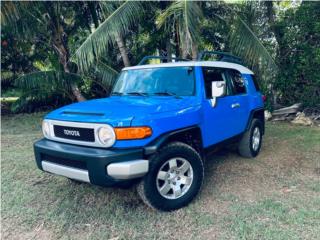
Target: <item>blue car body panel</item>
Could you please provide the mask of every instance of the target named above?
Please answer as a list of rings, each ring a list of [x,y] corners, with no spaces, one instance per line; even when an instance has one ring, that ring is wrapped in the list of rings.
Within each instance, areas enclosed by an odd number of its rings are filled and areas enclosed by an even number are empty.
[[[263,122],[263,132],[264,128],[263,102],[261,94],[255,87],[251,71],[243,66],[231,63],[221,62],[212,63],[195,62],[175,63],[162,64],[153,67],[177,67],[182,66],[187,69],[188,84],[193,84],[192,75],[196,86],[187,94],[179,94],[178,90],[188,89],[186,82],[183,73],[177,74],[168,74],[164,74],[160,71],[152,78],[146,73],[152,71],[149,66],[138,66],[122,70],[128,72],[141,68],[140,73],[146,84],[147,88],[141,88],[141,82],[131,84],[140,92],[116,90],[113,96],[105,98],[76,103],[60,108],[47,114],[45,119],[57,121],[46,121],[51,123],[47,137],[35,143],[34,147],[36,162],[39,169],[67,177],[74,178],[74,174],[87,174],[86,181],[101,186],[125,186],[138,178],[132,166],[138,162],[149,162],[150,156],[158,151],[167,141],[184,141],[196,149],[202,157],[217,144],[238,136],[246,131],[254,114]],[[230,80],[229,69],[236,70],[241,73],[244,84],[246,88],[245,94],[235,95],[227,95],[217,98],[214,107],[212,100],[207,98],[203,73],[203,67],[211,67],[225,69],[227,84]],[[145,126],[152,128],[152,135],[144,139],[128,140],[116,140],[112,147],[104,147],[98,144],[100,124],[107,124],[115,128]],[[134,171],[130,175],[130,179],[115,178],[108,171],[108,167],[112,164],[117,164],[119,171],[123,172]],[[147,91],[149,86],[157,88],[165,79],[167,83],[164,88],[158,91]],[[123,81],[124,85],[135,79],[132,75]],[[79,138],[81,130],[81,138],[69,141],[66,140],[74,139],[72,133],[77,133]],[[88,130],[93,137],[93,142],[87,137]],[[159,85],[156,80],[150,84],[149,79],[155,80],[160,76]],[[227,94],[237,92],[229,89],[230,85]],[[47,168],[50,164],[55,167]],[[145,89],[149,94],[143,93]],[[64,135],[61,136],[61,128]],[[126,170],[122,171],[125,165]],[[147,67],[148,71],[143,71]]]
[[[251,111],[263,106],[261,93],[256,91],[250,74],[242,74],[247,90],[247,94],[232,96],[226,96],[218,98],[216,107],[212,107],[209,99],[206,100],[203,75],[201,66],[194,66],[196,86],[195,95],[186,97],[162,96],[114,96],[72,104],[58,109],[48,114],[45,118],[55,120],[64,121],[94,123],[103,123],[108,124],[114,127],[147,126],[152,127],[152,136],[144,139],[136,140],[119,140],[114,144],[113,148],[128,148],[145,146],[158,137],[163,134],[177,129],[181,129],[192,126],[199,126],[202,136],[203,147],[205,148],[241,133],[244,132]],[[232,108],[232,104],[240,104],[240,108]]]

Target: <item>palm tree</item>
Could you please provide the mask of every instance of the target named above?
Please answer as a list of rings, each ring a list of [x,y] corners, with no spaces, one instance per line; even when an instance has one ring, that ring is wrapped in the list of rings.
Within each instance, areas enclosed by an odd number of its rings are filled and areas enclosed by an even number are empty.
[[[182,58],[186,58],[191,51],[192,58],[195,59],[198,53],[197,48],[197,43],[200,38],[200,30],[199,26],[203,16],[201,9],[198,3],[193,1],[178,1],[174,2],[157,17],[157,24],[158,28],[160,28],[165,25],[166,25],[165,29],[172,30],[176,32],[177,40],[181,48],[181,54]],[[174,26],[174,29],[170,28],[170,26]]]
[[[114,77],[116,72],[109,66],[102,64],[105,56],[113,46],[117,45],[125,67],[130,65],[125,41],[125,37],[133,26],[143,25],[143,19],[149,17],[146,6],[148,4],[159,8],[158,14],[154,19],[159,31],[166,32],[160,36],[169,36],[167,43],[167,50],[171,49],[170,37],[174,41],[179,50],[179,55],[183,57],[192,56],[193,60],[197,57],[198,45],[201,41],[201,29],[202,23],[206,18],[203,13],[207,3],[184,0],[179,0],[165,5],[164,9],[159,7],[157,3],[144,3],[137,1],[111,2],[87,3],[95,26],[89,35],[74,54],[70,54],[68,43],[66,40],[69,35],[66,29],[66,23],[64,18],[59,17],[63,8],[60,3],[44,2],[32,4],[36,11],[27,10],[26,12],[24,7],[25,3],[6,3],[1,11],[2,19],[16,26],[17,21],[24,23],[25,17],[34,19],[34,24],[24,24],[23,29],[27,30],[28,34],[31,32],[39,32],[39,29],[51,29],[49,39],[49,43],[56,52],[63,67],[61,76],[71,73],[69,64],[71,60],[76,62],[81,74],[86,74],[94,69],[94,71],[104,77],[105,82],[110,84],[110,82]],[[239,13],[232,7],[225,3],[221,2],[210,2],[207,4],[219,4],[229,16],[236,16],[234,17],[222,17],[214,12],[211,16],[216,21],[221,21],[230,26],[230,33],[229,37],[231,50],[235,53],[248,59],[250,64],[257,64],[266,63],[265,66],[270,67],[274,67],[275,65],[271,56],[250,27],[241,17]],[[75,82],[70,81],[70,89],[74,97],[79,101],[84,99],[79,90]],[[48,79],[62,80],[65,78],[57,78],[58,74],[45,78]],[[77,26],[73,25],[72,29],[76,29]],[[47,77],[52,73],[46,72]]]
[[[66,30],[67,26],[71,32],[73,29],[67,25],[62,17],[63,6],[60,4],[52,2],[39,2],[31,4],[27,2],[22,3],[18,2],[4,2],[1,11],[3,19],[3,24],[11,25],[13,29],[17,31],[19,35],[37,40],[39,31],[42,35],[47,37],[44,42],[49,45],[56,52],[59,62],[63,68],[60,70],[66,73],[70,73],[69,62],[70,54],[68,44],[68,38],[71,33]],[[77,100],[82,101],[85,99],[82,95],[78,87],[74,82],[70,82],[70,89]],[[49,34],[44,34],[42,33],[49,32]],[[50,74],[52,72],[48,72],[46,75]]]
[[[41,41],[42,44],[46,44],[48,48],[56,53],[60,65],[56,68],[24,75],[16,79],[16,85],[26,90],[26,95],[21,97],[21,101],[26,101],[28,94],[36,98],[40,99],[41,89],[44,94],[56,92],[63,92],[68,91],[72,93],[73,98],[79,101],[85,100],[78,87],[80,76],[76,74],[77,69],[71,61],[70,48],[68,44],[68,38],[82,25],[90,25],[86,22],[87,16],[81,14],[81,8],[79,13],[79,8],[83,7],[84,3],[74,4],[55,2],[3,2],[1,9],[1,24],[11,28],[19,35],[25,38],[32,39],[36,42]],[[102,60],[95,64],[95,66],[87,70],[93,71],[100,77],[102,82],[108,85],[113,81],[117,72],[110,67],[105,67]],[[74,13],[74,20],[68,23],[68,14],[70,14],[70,8]]]
[[[116,43],[119,47],[120,52],[125,66],[131,65],[130,64],[125,46],[122,36],[128,32],[130,26],[132,26],[136,23],[137,17],[141,16],[142,9],[142,5],[140,2],[130,1],[124,1],[120,6],[110,13],[110,8],[106,9],[111,5],[107,1],[106,3],[102,2],[101,4],[103,10],[107,10],[105,15],[106,17],[104,21],[92,32],[77,50],[75,54],[75,59],[81,71],[86,72],[97,60],[105,55],[108,49]]]
[[[96,58],[103,56],[108,48],[116,41],[118,35],[122,36],[126,34],[131,26],[138,23],[139,20],[149,16],[142,14],[148,14],[143,12],[143,6],[140,2],[132,1],[125,1],[101,23],[95,32],[91,33],[84,43],[78,49],[76,53],[76,59],[81,70],[86,70],[94,63]],[[156,23],[159,29],[166,31],[171,35],[176,36],[176,42],[179,46],[180,50],[180,54],[183,58],[190,54],[194,60],[198,53],[197,44],[201,36],[201,22],[204,18],[203,13],[204,4],[198,2],[185,0],[178,0],[173,2],[156,17]],[[246,22],[241,18],[240,14],[227,4],[222,2],[217,2],[213,4],[219,4],[223,6],[230,16],[235,14],[235,17],[227,19],[222,19],[227,24],[231,25],[230,31],[231,50],[238,55],[245,57],[251,65],[265,63],[267,67],[276,68],[275,64],[272,57]],[[217,14],[213,14],[217,21],[221,21],[221,16]]]

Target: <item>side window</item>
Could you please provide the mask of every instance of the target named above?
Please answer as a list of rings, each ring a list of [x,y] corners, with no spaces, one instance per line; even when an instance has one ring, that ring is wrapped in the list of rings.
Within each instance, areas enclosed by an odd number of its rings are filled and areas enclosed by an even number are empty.
[[[206,97],[207,99],[211,99],[212,86],[212,82],[215,81],[224,81],[226,82],[225,71],[226,70],[217,68],[209,67],[203,67],[202,69],[204,80],[205,89]]]
[[[235,70],[229,70],[228,73],[229,71],[231,89],[232,89],[233,95],[244,94],[246,93],[246,89],[244,80],[241,75],[241,73]]]

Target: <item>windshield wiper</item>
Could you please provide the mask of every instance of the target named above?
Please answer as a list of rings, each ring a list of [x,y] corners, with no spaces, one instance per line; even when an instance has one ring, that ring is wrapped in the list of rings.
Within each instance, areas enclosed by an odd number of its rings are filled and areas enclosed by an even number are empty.
[[[120,92],[113,92],[112,91],[111,96],[122,96],[124,94]]]
[[[139,92],[129,92],[125,94],[130,95],[142,96],[146,96],[149,95],[147,93]]]
[[[182,98],[180,96],[174,93],[170,92],[166,92],[168,91],[164,92],[158,92],[154,93],[154,95],[167,96],[173,96],[177,98]]]

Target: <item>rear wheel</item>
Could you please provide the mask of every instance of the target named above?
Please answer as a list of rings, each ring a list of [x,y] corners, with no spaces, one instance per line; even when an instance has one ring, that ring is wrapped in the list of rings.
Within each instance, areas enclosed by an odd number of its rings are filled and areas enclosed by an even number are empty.
[[[245,133],[239,143],[238,148],[239,154],[244,157],[250,158],[255,157],[257,156],[260,150],[262,142],[262,124],[260,120],[258,119],[253,119],[250,127]]]
[[[174,210],[182,207],[190,203],[200,190],[203,181],[204,169],[202,161],[200,156],[193,148],[186,144],[179,142],[174,142],[160,149],[159,152],[154,155],[150,158],[150,167],[149,172],[138,185],[138,192],[144,202],[151,207],[159,210],[168,211]]]

